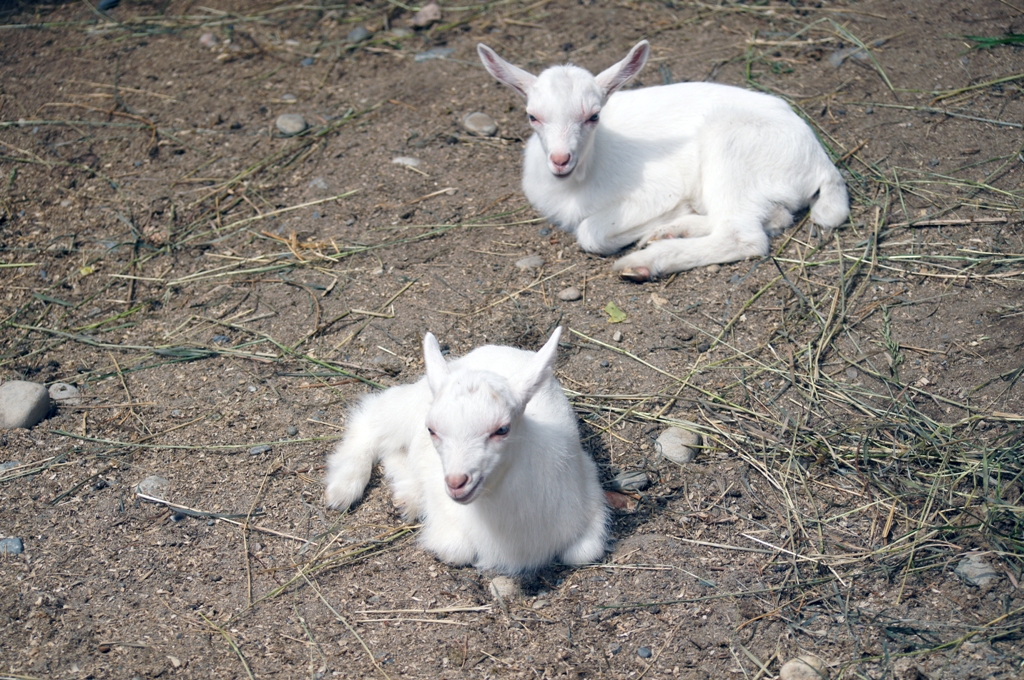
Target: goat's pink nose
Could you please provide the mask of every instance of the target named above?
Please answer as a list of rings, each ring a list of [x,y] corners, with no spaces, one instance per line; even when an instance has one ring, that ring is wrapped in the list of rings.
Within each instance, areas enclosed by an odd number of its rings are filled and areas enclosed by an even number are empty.
[[[550,159],[553,164],[557,166],[562,167],[568,164],[571,157],[569,153],[556,153],[550,155]]]
[[[464,474],[460,474],[456,475],[445,475],[445,481],[448,487],[453,490],[457,490],[462,488],[469,482],[469,477]]]

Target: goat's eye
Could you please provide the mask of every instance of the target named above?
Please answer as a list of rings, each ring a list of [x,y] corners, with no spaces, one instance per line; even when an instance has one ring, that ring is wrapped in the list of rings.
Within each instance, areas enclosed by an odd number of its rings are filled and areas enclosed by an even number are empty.
[[[437,436],[434,430],[433,429],[428,427],[428,432],[431,437],[435,437]]]
[[[534,115],[530,114],[528,114],[528,118],[529,122],[534,123],[538,122],[538,120]]]
[[[492,433],[492,436],[503,436],[508,434],[510,429],[507,425],[499,428]]]
[[[599,118],[599,114],[595,112],[588,120],[588,122],[594,123],[598,122]]]

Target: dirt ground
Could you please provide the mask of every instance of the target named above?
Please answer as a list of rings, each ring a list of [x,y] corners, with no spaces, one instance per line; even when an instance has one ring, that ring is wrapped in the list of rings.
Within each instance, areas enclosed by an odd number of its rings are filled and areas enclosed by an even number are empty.
[[[444,2],[441,21],[413,28],[414,3],[377,0],[336,4],[125,0],[104,14],[90,2],[0,3],[0,378],[72,383],[82,394],[33,429],[0,432],[0,536],[23,539],[23,554],[0,556],[0,678],[486,677],[772,678],[792,656],[815,654],[834,678],[1019,678],[1024,672],[1022,429],[1024,422],[1024,229],[1022,223],[1024,46],[970,41],[1024,33],[1024,6],[1015,0],[663,1],[528,0]],[[702,79],[762,89],[787,98],[813,125],[850,182],[852,220],[831,236],[815,238],[804,220],[774,240],[771,257],[683,273],[644,286],[618,280],[608,259],[586,254],[532,211],[520,192],[520,155],[529,130],[520,101],[486,74],[475,58],[479,41],[531,71],[568,60],[596,71],[611,64],[644,37],[654,51],[637,87]],[[364,502],[345,515],[324,509],[321,480],[325,457],[344,429],[346,408],[367,391],[418,378],[421,335],[431,330],[455,357],[488,342],[536,349],[559,323],[566,328],[557,369],[606,486],[619,472],[644,471],[652,485],[625,498],[611,528],[616,544],[600,565],[570,569],[555,565],[521,581],[522,595],[498,602],[489,589],[493,575],[439,562],[418,548],[376,474]],[[702,433],[705,445],[691,465],[658,460],[654,439],[673,424]],[[997,577],[979,588],[953,571],[972,550]],[[151,474],[167,478],[172,506],[140,500],[135,485]],[[500,127],[496,138],[473,137],[460,122],[472,110],[489,114]],[[274,125],[284,112],[304,115],[310,129],[287,138]],[[557,294],[572,285],[583,298],[565,302]],[[536,254],[540,267],[516,266]]]

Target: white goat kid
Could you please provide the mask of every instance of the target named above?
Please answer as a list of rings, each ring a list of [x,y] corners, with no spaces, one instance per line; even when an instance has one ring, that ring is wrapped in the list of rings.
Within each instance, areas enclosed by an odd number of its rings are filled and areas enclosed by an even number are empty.
[[[644,248],[619,259],[613,267],[626,279],[642,281],[695,267],[767,255],[770,237],[793,223],[793,213],[810,205],[810,219],[828,231],[842,224],[850,214],[846,185],[808,125],[779,98],[716,83],[683,83],[616,92],[642,69],[650,52],[648,42],[642,41],[620,62],[597,75],[572,65],[549,67],[537,77],[501,59],[492,49],[480,43],[477,50],[487,72],[526,99],[526,110],[535,133],[525,148],[523,189],[533,207],[560,228],[575,234],[582,250],[608,255],[638,241]]]
[[[582,450],[574,413],[552,371],[560,333],[559,327],[538,353],[500,346],[483,346],[448,364],[432,333],[424,338],[425,376],[414,384],[399,386],[364,398],[350,416],[347,433],[327,462],[326,499],[330,507],[344,510],[362,496],[376,462],[381,460],[397,506],[408,520],[422,519],[421,545],[447,562],[510,573],[530,572],[558,559],[567,565],[598,561],[606,550],[608,510],[594,461]]]

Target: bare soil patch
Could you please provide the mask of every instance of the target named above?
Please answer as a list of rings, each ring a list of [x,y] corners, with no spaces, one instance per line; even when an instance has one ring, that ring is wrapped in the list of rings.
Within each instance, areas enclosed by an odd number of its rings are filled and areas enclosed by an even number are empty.
[[[126,2],[104,14],[83,3],[4,3],[0,32],[0,378],[73,383],[84,397],[33,429],[0,432],[0,508],[0,535],[22,538],[24,554],[0,557],[0,676],[23,678],[465,677],[770,678],[789,657],[812,652],[826,661],[832,678],[1017,678],[1022,673],[1022,487],[1024,335],[1022,212],[1023,47],[1007,43],[976,50],[965,36],[1024,34],[1024,15],[1015,1],[542,2],[443,3],[440,22],[412,29],[413,6],[391,0],[322,4]],[[478,41],[532,71],[567,60],[595,70],[611,64],[644,37],[654,52],[636,87],[678,80],[710,80],[767,90],[786,98],[812,123],[847,177],[853,201],[850,224],[821,240],[802,221],[773,241],[772,256],[634,285],[610,274],[611,259],[588,255],[531,211],[519,189],[519,159],[528,128],[520,101],[486,75],[475,56]],[[615,548],[602,564],[574,570],[555,565],[522,582],[523,597],[499,603],[489,591],[492,575],[440,563],[418,548],[377,477],[363,503],[344,516],[324,509],[320,480],[326,455],[345,427],[345,409],[368,390],[415,380],[422,370],[419,341],[428,329],[456,356],[487,342],[536,349],[558,323],[566,327],[558,370],[605,483],[623,471],[642,470],[653,480],[614,519]],[[706,445],[692,465],[659,462],[653,440],[670,425],[697,429]],[[999,576],[984,588],[967,584],[953,570],[974,550]],[[172,507],[140,500],[134,486],[152,473],[169,479]],[[473,110],[497,121],[497,137],[472,137],[460,123]],[[310,127],[287,138],[274,125],[283,113],[300,113]],[[515,266],[530,254],[544,258],[539,269]],[[557,297],[569,285],[583,292],[576,302]],[[419,159],[415,168],[391,163],[399,155]],[[610,302],[626,316],[611,324]]]

